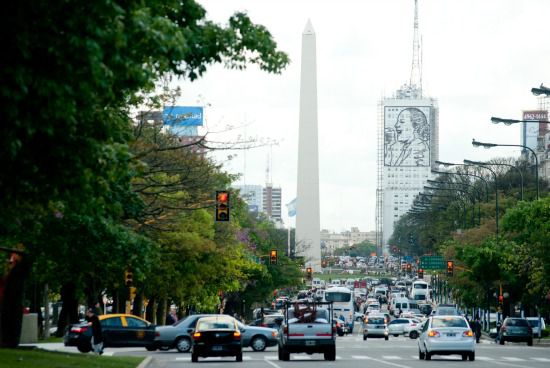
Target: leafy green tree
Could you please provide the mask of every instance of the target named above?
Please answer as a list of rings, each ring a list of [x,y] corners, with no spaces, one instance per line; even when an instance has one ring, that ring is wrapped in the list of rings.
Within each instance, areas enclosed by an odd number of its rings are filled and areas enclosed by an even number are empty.
[[[335,256],[346,255],[353,257],[358,257],[356,256],[365,257],[369,257],[373,253],[377,251],[376,245],[368,241],[363,241],[363,242],[349,246],[342,247],[335,250],[334,253]]]

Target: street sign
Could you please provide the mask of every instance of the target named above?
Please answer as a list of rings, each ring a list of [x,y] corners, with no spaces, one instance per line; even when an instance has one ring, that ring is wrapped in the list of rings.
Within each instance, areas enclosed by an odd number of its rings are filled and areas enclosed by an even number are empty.
[[[420,263],[420,268],[424,269],[425,270],[442,270],[446,269],[447,264],[445,259],[441,256],[421,256]]]

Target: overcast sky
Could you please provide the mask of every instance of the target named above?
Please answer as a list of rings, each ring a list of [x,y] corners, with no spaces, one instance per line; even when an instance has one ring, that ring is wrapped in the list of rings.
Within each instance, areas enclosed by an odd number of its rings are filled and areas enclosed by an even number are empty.
[[[375,229],[377,146],[377,104],[383,96],[389,97],[409,79],[412,59],[414,0],[311,0],[198,0],[207,10],[209,19],[223,24],[234,11],[247,11],[252,20],[267,27],[282,50],[289,54],[292,64],[280,75],[270,75],[253,66],[244,71],[231,71],[219,66],[211,67],[205,76],[197,82],[179,81],[184,93],[178,104],[186,105],[209,104],[204,110],[208,131],[220,131],[227,125],[246,126],[231,133],[219,134],[215,138],[229,140],[236,134],[275,139],[279,144],[271,147],[273,185],[282,187],[284,204],[296,197],[301,36],[307,20],[311,19],[317,38],[318,95],[321,227],[338,232],[355,226],[364,231]],[[420,31],[423,43],[423,89],[425,95],[438,99],[440,110],[440,160],[460,162],[465,158],[478,160],[518,155],[514,148],[494,148],[490,150],[472,147],[471,140],[513,144],[520,143],[520,127],[490,124],[490,116],[521,119],[521,110],[537,109],[539,101],[529,91],[542,83],[550,87],[550,0],[419,0]],[[228,172],[243,174],[236,184],[265,184],[269,146],[246,151],[225,152],[216,156],[221,163],[228,154],[237,155],[224,166]],[[284,209],[285,223],[289,223]]]

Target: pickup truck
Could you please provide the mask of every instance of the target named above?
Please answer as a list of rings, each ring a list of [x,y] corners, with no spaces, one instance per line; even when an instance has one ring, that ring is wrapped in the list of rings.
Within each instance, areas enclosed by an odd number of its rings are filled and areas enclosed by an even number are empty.
[[[290,360],[290,353],[305,353],[309,354],[318,353],[324,353],[324,360],[333,361],[336,359],[336,329],[333,325],[333,313],[332,302],[286,302],[285,307],[284,320],[281,325],[278,343],[278,359],[284,361]]]

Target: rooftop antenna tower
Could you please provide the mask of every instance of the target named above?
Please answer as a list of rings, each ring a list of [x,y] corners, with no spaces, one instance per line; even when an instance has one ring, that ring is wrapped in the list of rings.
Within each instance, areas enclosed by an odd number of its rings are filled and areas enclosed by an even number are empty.
[[[414,23],[413,50],[412,66],[411,70],[410,81],[410,85],[411,89],[416,88],[419,92],[421,98],[422,94],[422,81],[421,52],[421,48],[419,36],[418,4],[418,0],[415,0]]]

